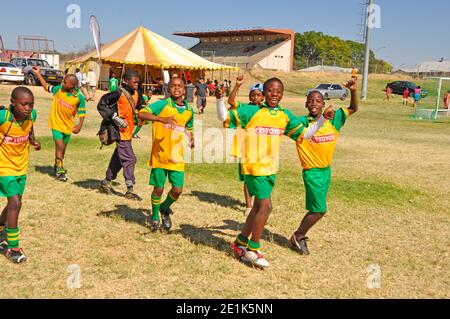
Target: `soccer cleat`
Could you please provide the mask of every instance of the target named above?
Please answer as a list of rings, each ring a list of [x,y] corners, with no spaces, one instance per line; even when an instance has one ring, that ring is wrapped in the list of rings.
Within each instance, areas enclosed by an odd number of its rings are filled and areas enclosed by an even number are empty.
[[[108,180],[108,182],[101,181],[103,182],[100,182],[99,190],[100,192],[108,195],[112,194],[112,189],[111,184]]]
[[[308,249],[307,242],[309,239],[310,238],[306,237],[300,240],[298,240],[294,234],[291,238],[290,240],[291,248],[293,249],[302,255],[308,255],[310,254]]]
[[[153,233],[157,232],[160,228],[160,222],[159,220],[155,220],[151,222],[151,226],[150,227],[152,233]]]
[[[260,269],[264,269],[269,267],[270,266],[269,262],[265,259],[264,255],[259,251],[257,251],[247,250],[244,255],[241,259],[241,261],[252,266]]]
[[[231,247],[234,255],[237,259],[241,260],[241,259],[245,254],[247,250],[247,247],[243,246],[239,246],[234,242],[233,242]]]
[[[143,201],[143,199],[138,195],[132,191],[128,191],[125,193],[125,197],[128,199],[138,201]]]
[[[22,263],[26,261],[27,261],[27,259],[22,249],[18,248],[16,249],[9,249],[6,254],[6,256],[11,262],[16,263]]]
[[[3,240],[0,244],[0,254],[6,254],[6,253],[8,249],[8,242],[5,240]]]
[[[60,174],[57,173],[56,178],[58,181],[67,182],[68,180],[67,176],[64,173]]]
[[[67,175],[66,177],[67,170],[66,170],[62,167],[57,167],[56,170],[56,179],[60,181],[65,182],[68,180]]]
[[[172,223],[170,215],[172,215],[175,213],[169,208],[168,210],[164,210],[160,208],[160,212],[162,217],[162,225],[165,230],[168,231],[172,228]]]

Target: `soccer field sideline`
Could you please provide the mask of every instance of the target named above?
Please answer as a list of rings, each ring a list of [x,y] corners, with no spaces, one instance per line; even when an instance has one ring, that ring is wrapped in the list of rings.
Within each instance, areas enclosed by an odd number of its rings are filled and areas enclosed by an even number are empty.
[[[295,229],[304,211],[304,191],[300,176],[300,167],[293,143],[285,139],[283,146],[282,164],[274,196],[274,211],[263,239],[272,267],[264,272],[256,272],[235,261],[230,255],[229,246],[244,220],[242,214],[242,186],[237,180],[237,167],[232,164],[197,164],[187,166],[185,195],[174,207],[175,228],[172,235],[150,234],[143,223],[150,207],[147,162],[150,148],[150,128],[146,126],[140,134],[143,138],[134,142],[138,160],[138,191],[146,200],[142,203],[130,202],[120,197],[107,197],[96,192],[97,183],[102,177],[113,149],[98,150],[100,145],[95,135],[98,129],[99,117],[92,102],[88,106],[88,117],[83,132],[69,144],[66,163],[70,180],[67,185],[58,183],[47,174],[53,162],[53,148],[47,123],[51,98],[40,88],[33,88],[37,99],[38,121],[35,132],[43,144],[43,151],[31,154],[29,179],[21,218],[22,240],[31,260],[19,268],[3,259],[5,275],[0,281],[3,297],[72,297],[207,298],[392,297],[449,297],[448,228],[450,217],[449,182],[441,177],[450,170],[450,122],[445,119],[436,123],[414,121],[409,118],[411,110],[402,108],[400,98],[385,105],[382,100],[381,83],[376,82],[369,101],[361,103],[361,113],[350,120],[338,142],[330,196],[330,215],[312,231],[311,257],[298,256],[287,248],[287,239]],[[368,268],[372,265],[380,265],[382,273],[382,289],[367,289]],[[66,270],[69,265],[78,265],[81,272],[81,289],[68,289],[66,280],[73,274]],[[304,98],[287,94],[285,105],[297,114],[304,114]],[[212,97],[202,127],[220,127],[215,115],[215,103]],[[6,103],[12,86],[0,86],[0,103]],[[124,191],[123,179],[119,176],[117,190]],[[242,286],[242,282],[259,282]],[[290,87],[297,82],[294,76]]]

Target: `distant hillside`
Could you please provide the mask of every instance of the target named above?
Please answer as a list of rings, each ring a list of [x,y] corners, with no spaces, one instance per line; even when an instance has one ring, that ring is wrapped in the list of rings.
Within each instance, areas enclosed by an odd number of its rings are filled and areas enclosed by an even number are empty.
[[[355,66],[362,70],[364,54],[364,44],[348,40],[344,40],[338,37],[324,34],[320,32],[309,31],[309,32],[295,34],[295,47],[294,56],[296,69],[300,69],[320,64],[345,67],[350,67]],[[376,59],[374,52],[371,49],[370,56],[371,54],[370,72],[382,73],[391,72],[393,68],[392,65],[385,61]]]

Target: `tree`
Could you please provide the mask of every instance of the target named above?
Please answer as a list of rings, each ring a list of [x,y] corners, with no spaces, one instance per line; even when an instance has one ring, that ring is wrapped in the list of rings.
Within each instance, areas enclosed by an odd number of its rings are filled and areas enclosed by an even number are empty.
[[[345,40],[335,36],[326,35],[321,32],[310,31],[302,34],[298,33],[295,34],[294,59],[296,68],[299,69],[321,64],[337,66],[349,68],[354,67],[362,69],[364,58],[364,45],[355,41]],[[370,68],[370,72],[392,72],[392,65],[385,61],[376,59],[374,52],[370,52],[371,59]]]

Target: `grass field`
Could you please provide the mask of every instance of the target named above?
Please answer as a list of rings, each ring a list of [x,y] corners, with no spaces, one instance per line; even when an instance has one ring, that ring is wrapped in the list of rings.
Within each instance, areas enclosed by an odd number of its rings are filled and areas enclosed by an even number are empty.
[[[312,255],[307,257],[299,256],[288,248],[288,239],[305,213],[304,190],[300,166],[293,143],[286,138],[283,143],[281,165],[273,198],[274,210],[269,220],[262,244],[272,267],[265,271],[256,271],[232,259],[229,247],[244,223],[242,186],[237,179],[236,164],[191,164],[187,165],[185,194],[174,206],[174,228],[171,234],[151,234],[145,225],[150,206],[149,170],[146,166],[151,144],[150,127],[145,127],[140,134],[142,139],[133,141],[138,160],[136,190],[146,201],[139,203],[129,201],[119,196],[106,196],[97,191],[98,183],[103,177],[114,147],[100,150],[96,134],[100,119],[93,102],[88,105],[88,117],[81,135],[72,138],[64,163],[69,171],[69,182],[63,185],[50,176],[54,156],[53,144],[47,124],[51,99],[41,88],[34,88],[38,118],[36,133],[43,146],[42,152],[31,152],[29,178],[20,220],[22,245],[30,260],[24,265],[12,265],[4,257],[0,258],[3,274],[0,278],[0,298],[317,298],[450,298],[449,236],[450,232],[450,120],[416,121],[411,119],[412,108],[403,108],[400,95],[388,103],[383,101],[385,84],[395,77],[375,75],[370,80],[370,99],[360,104],[360,111],[348,122],[338,143],[333,166],[333,179],[329,196],[329,215],[312,230],[309,245]],[[346,77],[341,75],[259,72],[248,75],[247,87],[255,81],[278,75],[285,81],[287,91],[283,104],[297,114],[305,114],[304,91],[321,81],[342,82]],[[369,265],[379,265],[381,269],[381,289],[368,289],[367,282]],[[206,115],[201,117],[203,129],[220,126],[216,119],[214,99],[210,99]],[[78,265],[81,272],[81,289],[68,289],[69,265]],[[0,104],[7,104],[12,86],[0,86]],[[121,175],[115,188],[120,193],[126,189]],[[246,99],[246,88],[241,93],[241,101]],[[346,105],[339,101],[336,106]]]

